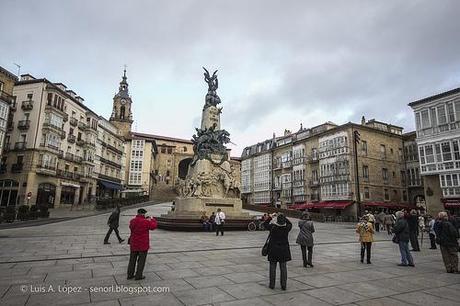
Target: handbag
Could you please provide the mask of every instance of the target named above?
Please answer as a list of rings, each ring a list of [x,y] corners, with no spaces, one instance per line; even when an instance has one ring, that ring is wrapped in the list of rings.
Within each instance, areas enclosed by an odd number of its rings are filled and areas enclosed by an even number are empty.
[[[265,243],[262,249],[262,256],[267,256],[268,254],[269,241],[271,236],[271,230],[270,233],[267,238]]]

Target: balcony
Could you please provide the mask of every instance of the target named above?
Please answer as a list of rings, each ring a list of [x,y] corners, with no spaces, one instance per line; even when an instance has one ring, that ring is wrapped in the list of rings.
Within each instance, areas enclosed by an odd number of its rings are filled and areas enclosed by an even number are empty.
[[[68,142],[71,143],[75,143],[76,139],[76,136],[72,134],[69,134],[67,138]]]
[[[10,105],[10,109],[13,113],[14,112],[17,110],[17,105],[15,101]]]
[[[117,153],[122,155],[123,153],[124,152],[111,145],[106,143],[107,142],[102,141],[102,145],[106,147],[107,148],[108,148]]]
[[[111,181],[118,183],[121,183],[121,180],[119,178],[108,176],[109,175],[98,174],[98,178],[106,180]]]
[[[37,164],[36,168],[36,172],[37,174],[50,175],[56,175],[56,165],[51,165],[42,161],[41,161]]]
[[[73,161],[74,159],[74,154],[67,152],[66,152],[64,156],[64,160],[65,159],[69,161]]]
[[[45,111],[49,112],[53,111],[58,114],[64,117],[63,120],[67,122],[68,116],[64,111],[63,107],[61,108],[58,107],[54,105],[48,101],[48,102],[45,106]]]
[[[21,162],[20,164],[16,163],[17,164],[13,164],[11,170],[12,173],[20,173],[23,169],[23,165]]]
[[[103,163],[105,163],[117,168],[121,169],[122,165],[121,167],[121,164],[108,160],[104,158],[100,157],[100,161]]]
[[[83,160],[84,159],[80,156],[74,155],[73,160],[78,163],[81,163]]]
[[[14,148],[16,150],[25,150],[26,148],[27,143],[25,142],[16,142]]]
[[[310,180],[309,185],[311,187],[318,187],[319,185],[319,181],[317,180]]]
[[[83,146],[85,143],[86,142],[82,139],[78,139],[77,138],[76,143],[78,146]]]
[[[63,131],[60,133],[61,139],[65,139],[66,137],[66,133],[67,132]]]
[[[5,92],[0,90],[0,99],[8,103],[9,105],[10,103],[10,107],[12,107],[14,102],[15,102],[15,98],[11,95]]]
[[[76,173],[65,170],[59,169],[56,170],[56,175],[62,178],[64,178],[72,180],[78,180],[81,178],[81,174],[80,173]]]
[[[305,157],[296,157],[298,158],[294,158],[293,161],[293,165],[297,165],[302,164],[305,162]]]
[[[33,109],[33,102],[32,100],[28,100],[26,101],[22,101],[22,105],[21,106],[22,110],[27,111],[29,111]]]
[[[78,128],[84,131],[88,129],[89,127],[86,123],[79,121],[78,124]]]
[[[3,174],[7,172],[7,164],[1,164],[0,167],[0,174]]]
[[[273,186],[273,190],[281,190],[282,188],[281,189],[281,184],[276,184]]]
[[[40,143],[40,147],[46,148],[50,149],[54,151],[59,151],[59,147],[50,143]]]
[[[62,127],[60,127],[56,125],[52,124],[48,122],[44,122],[43,125],[43,129],[47,129],[53,131],[58,134],[61,138],[62,139],[66,138],[65,137],[65,132]]]
[[[18,129],[22,130],[26,130],[30,128],[30,120],[21,120],[19,121],[18,122]]]
[[[67,122],[69,118],[68,114],[64,114],[63,119],[64,122]]]
[[[78,120],[76,118],[72,117],[70,119],[70,123],[69,121],[70,125],[71,125],[76,127],[78,124]]]
[[[308,162],[311,163],[315,163],[319,161],[319,157],[318,154],[314,154],[310,156],[309,155]]]
[[[289,161],[286,161],[282,163],[282,168],[284,169],[292,167],[292,163],[289,159]]]

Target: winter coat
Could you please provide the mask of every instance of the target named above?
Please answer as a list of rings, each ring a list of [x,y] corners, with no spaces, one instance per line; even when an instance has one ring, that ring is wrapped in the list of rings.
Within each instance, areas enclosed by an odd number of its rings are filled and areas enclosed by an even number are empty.
[[[407,222],[409,226],[409,231],[412,233],[417,233],[418,231],[418,219],[417,215],[409,215],[407,218]]]
[[[442,221],[439,227],[439,229],[436,235],[440,245],[442,246],[449,247],[458,247],[458,243],[459,235],[458,231],[451,222],[447,221]]]
[[[405,219],[401,218],[399,218],[396,222],[393,228],[393,233],[398,237],[399,241],[406,242],[410,241],[409,240],[410,235],[409,232],[409,227],[408,223]]]
[[[288,236],[289,232],[292,228],[292,224],[286,217],[286,224],[283,226],[278,225],[275,223],[270,223],[271,217],[264,222],[264,227],[270,231],[270,237],[268,245],[268,261],[273,262],[286,262],[291,260],[291,254],[289,244]]]
[[[392,225],[394,223],[394,219],[393,219],[392,215],[389,214],[385,215],[383,224],[384,223],[386,225]]]
[[[111,228],[118,228],[119,226],[119,222],[120,212],[119,210],[115,210],[110,216],[107,223]]]
[[[373,238],[374,228],[371,222],[361,222],[357,224],[356,229],[356,233],[360,234],[359,235],[359,241],[362,242],[373,242],[374,240]]]
[[[312,221],[302,220],[300,220],[298,224],[300,231],[297,238],[296,243],[302,246],[312,247],[314,244],[313,234],[315,231],[314,226]]]
[[[153,230],[157,228],[157,222],[155,218],[151,217],[146,219],[144,215],[138,215],[130,221],[129,227],[131,231],[130,242],[130,251],[139,251],[143,252],[148,251],[150,247],[149,240],[149,230]]]

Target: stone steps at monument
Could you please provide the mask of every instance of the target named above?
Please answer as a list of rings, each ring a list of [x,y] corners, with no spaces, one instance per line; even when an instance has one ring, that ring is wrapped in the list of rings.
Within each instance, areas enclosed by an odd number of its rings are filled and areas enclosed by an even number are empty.
[[[168,202],[174,201],[174,199],[178,196],[176,192],[169,186],[163,186],[159,187],[154,187],[152,194],[150,198],[153,200],[157,200]]]

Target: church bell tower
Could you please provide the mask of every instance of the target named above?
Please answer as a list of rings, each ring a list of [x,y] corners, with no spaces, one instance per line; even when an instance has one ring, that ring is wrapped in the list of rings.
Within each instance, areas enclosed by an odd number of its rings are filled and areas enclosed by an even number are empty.
[[[130,96],[129,96],[127,79],[126,74],[126,69],[125,67],[122,79],[119,86],[119,91],[115,95],[113,99],[113,108],[111,116],[109,121],[119,129],[119,133],[125,138],[129,136],[131,131],[131,127],[133,122],[132,113],[132,100]]]

